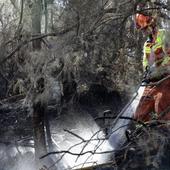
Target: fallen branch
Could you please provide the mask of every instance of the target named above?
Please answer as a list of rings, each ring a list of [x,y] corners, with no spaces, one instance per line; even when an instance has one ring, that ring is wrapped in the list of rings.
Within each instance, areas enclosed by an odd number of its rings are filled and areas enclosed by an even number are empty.
[[[85,142],[85,139],[84,139],[78,135],[66,129],[63,130],[78,138],[84,142]]]
[[[121,119],[132,120],[130,121],[136,122],[144,126],[146,126],[146,123],[143,122],[133,118],[125,116],[118,116],[120,117],[116,116],[103,116],[95,118],[95,122],[96,120],[105,119],[118,119],[116,118]]]
[[[86,155],[87,154],[91,154],[95,155],[96,153],[96,155],[100,154],[104,154],[113,153],[117,151],[115,150],[105,151],[101,152],[89,151],[84,152],[80,154],[81,153],[77,153],[71,152],[67,150],[61,150],[63,151],[58,151],[50,152],[40,157],[40,159],[42,159],[50,155],[56,154],[60,154],[64,153],[76,156]]]

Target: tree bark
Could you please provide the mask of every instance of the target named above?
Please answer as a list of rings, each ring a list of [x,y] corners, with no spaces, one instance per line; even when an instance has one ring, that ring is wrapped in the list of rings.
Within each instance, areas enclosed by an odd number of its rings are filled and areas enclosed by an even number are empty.
[[[37,168],[38,170],[41,166],[41,163],[39,159],[39,158],[47,152],[45,134],[44,125],[45,113],[47,105],[44,102],[43,98],[43,94],[45,90],[45,81],[43,77],[41,77],[37,80],[36,84],[36,88],[34,89],[33,104],[33,123],[34,135],[35,155],[35,159]],[[32,34],[35,35],[41,35],[41,27],[42,7],[42,0],[34,0],[32,8]],[[33,50],[40,50],[41,48],[41,39],[36,39],[38,40],[34,40],[32,43]]]
[[[47,0],[44,0],[44,8],[45,22],[45,35],[47,33],[48,29],[48,13],[47,4]]]
[[[48,149],[49,152],[53,150],[52,140],[51,135],[50,127],[49,118],[47,112],[45,114],[44,124],[45,122],[46,135],[47,139]]]
[[[45,111],[47,110],[46,106],[47,107],[45,100],[44,99],[43,100],[44,96],[43,94],[45,90],[45,86],[44,77],[43,79],[42,77],[37,80],[36,91],[34,94],[33,103],[33,120],[34,138],[35,153],[35,157],[37,168],[38,168],[41,166],[39,158],[46,153],[47,153],[46,145],[45,132],[44,127]]]
[[[18,25],[17,32],[18,37],[20,33],[22,28],[23,15],[24,9],[24,0],[21,0],[20,4],[21,2],[20,6],[21,5],[20,18]]]
[[[34,135],[35,148],[35,152],[37,155],[38,158],[39,156],[44,154],[45,152],[46,154],[46,147],[43,146],[46,146],[45,138],[44,123],[44,111],[45,109],[42,103],[40,102],[42,101],[38,101],[36,104],[36,101],[33,105],[33,119]]]
[[[33,35],[38,35],[36,34],[40,35],[41,33],[41,26],[42,10],[42,1],[40,0],[34,0],[34,2],[32,8],[32,31]],[[41,39],[38,40],[38,39],[34,41],[33,40],[32,47],[33,45],[33,50],[40,50],[41,48]]]

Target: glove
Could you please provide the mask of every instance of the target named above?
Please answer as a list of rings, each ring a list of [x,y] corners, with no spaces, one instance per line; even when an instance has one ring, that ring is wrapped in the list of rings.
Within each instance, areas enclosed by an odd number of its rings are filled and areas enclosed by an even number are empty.
[[[149,69],[150,71],[149,66],[146,66],[145,69],[143,76],[142,85],[145,85],[149,83],[150,82],[149,77]]]
[[[142,82],[142,86],[144,86],[150,83],[150,80],[148,79],[143,79]]]

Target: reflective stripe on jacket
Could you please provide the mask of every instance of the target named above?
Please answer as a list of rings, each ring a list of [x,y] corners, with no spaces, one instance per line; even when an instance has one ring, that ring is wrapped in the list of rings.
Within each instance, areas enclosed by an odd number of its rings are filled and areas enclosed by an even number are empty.
[[[157,35],[156,39],[154,43],[150,42],[145,42],[143,52],[144,52],[143,63],[143,67],[145,70],[146,66],[150,66],[150,67],[154,65],[156,67],[168,65],[170,65],[170,56],[169,49],[166,49],[165,40],[166,38],[170,38],[168,37],[166,37],[166,31],[164,29],[160,29],[157,34]]]

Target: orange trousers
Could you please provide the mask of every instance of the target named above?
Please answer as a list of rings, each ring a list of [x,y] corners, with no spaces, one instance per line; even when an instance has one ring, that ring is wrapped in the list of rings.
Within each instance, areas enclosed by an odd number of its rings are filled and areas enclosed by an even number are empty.
[[[134,117],[135,119],[146,122],[152,120],[155,115],[157,119],[160,120],[170,120],[170,79],[167,79],[163,81],[163,82],[156,86],[147,86],[144,91],[143,95],[135,112]]]

